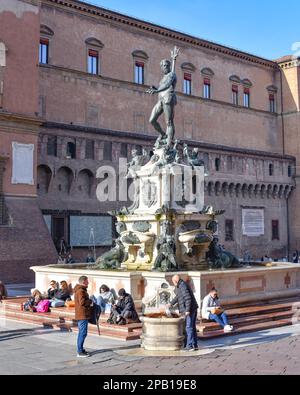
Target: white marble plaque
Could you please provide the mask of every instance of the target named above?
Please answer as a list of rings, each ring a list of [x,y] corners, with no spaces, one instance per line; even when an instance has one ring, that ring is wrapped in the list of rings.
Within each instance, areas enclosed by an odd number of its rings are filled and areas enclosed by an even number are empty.
[[[13,142],[12,147],[13,154],[12,155],[13,162],[12,163],[12,184],[23,184],[34,185],[34,144],[25,144]]]
[[[264,217],[264,209],[243,209],[242,211],[243,231],[243,235],[252,237],[256,237],[261,236],[265,234]]]
[[[6,65],[6,48],[4,43],[2,42],[0,42],[0,67],[5,67]]]

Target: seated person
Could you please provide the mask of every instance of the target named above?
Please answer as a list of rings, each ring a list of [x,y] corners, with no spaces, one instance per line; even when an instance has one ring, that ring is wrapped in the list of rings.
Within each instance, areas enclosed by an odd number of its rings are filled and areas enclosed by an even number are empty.
[[[86,263],[95,263],[95,260],[93,256],[89,253],[86,259]]]
[[[73,264],[75,263],[75,259],[73,257],[71,253],[69,253],[66,260],[66,264]]]
[[[115,301],[115,297],[113,293],[112,293],[107,285],[101,285],[100,289],[99,290],[99,295],[96,299],[94,295],[92,298],[93,302],[99,306],[100,306],[101,310],[101,313],[105,313],[105,311],[110,309],[111,311],[111,306],[113,305]]]
[[[65,302],[66,301],[71,299],[70,290],[70,288],[66,281],[61,281],[60,283],[60,287],[55,294],[55,299],[60,300]]]
[[[132,320],[134,322],[139,322],[139,318],[135,308],[135,305],[132,297],[130,294],[126,293],[125,289],[120,289],[118,293],[119,297],[117,304],[112,306],[112,311],[111,315],[112,321],[113,322],[120,325],[125,325],[128,319]]]
[[[229,332],[233,331],[233,326],[229,325],[227,316],[224,311],[221,307],[219,301],[218,293],[216,289],[212,288],[209,294],[203,299],[202,308],[202,318],[212,321],[214,321],[218,323],[224,330],[224,332]]]
[[[50,287],[47,292],[47,299],[49,299],[50,300],[55,298],[55,294],[56,294],[59,288],[59,283],[54,280],[53,279],[50,283]]]
[[[0,301],[1,303],[2,299],[6,299],[8,296],[7,290],[5,286],[2,282],[1,280],[0,282]]]
[[[35,289],[32,289],[31,292],[31,296],[28,301],[26,301],[23,305],[23,309],[26,311],[31,311],[35,312],[36,311],[36,307],[39,303],[39,302],[43,300],[43,298],[42,294],[39,290]]]

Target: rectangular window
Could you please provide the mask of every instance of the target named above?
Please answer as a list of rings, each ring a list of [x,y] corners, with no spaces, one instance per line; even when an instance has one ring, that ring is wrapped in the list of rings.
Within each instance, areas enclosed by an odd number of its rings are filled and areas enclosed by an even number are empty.
[[[143,85],[144,83],[144,63],[140,62],[135,62],[135,83]]]
[[[184,86],[183,88],[184,94],[189,95],[193,94],[192,93],[192,78],[191,74],[185,73],[184,76]]]
[[[87,140],[86,143],[85,154],[85,158],[88,159],[93,159],[93,161],[95,156],[94,153],[94,141],[92,140]]]
[[[57,137],[55,136],[50,136],[48,137],[47,146],[47,154],[48,156],[52,156],[56,157],[57,155]]]
[[[39,63],[42,64],[48,64],[49,56],[49,40],[47,39],[42,38],[40,39],[39,50]]]
[[[225,223],[225,241],[234,241],[234,221],[232,220],[226,220]]]
[[[122,158],[127,158],[128,154],[128,147],[126,143],[122,143],[121,145],[120,156]]]
[[[105,141],[104,143],[103,156],[103,160],[113,161],[112,160],[112,143],[108,141]]]
[[[279,233],[279,221],[277,220],[272,220],[272,240],[280,240]]]
[[[245,107],[249,108],[250,106],[250,90],[249,88],[245,88],[244,91],[244,107]]]
[[[274,94],[270,94],[269,97],[269,105],[270,111],[271,113],[275,113],[276,110],[275,105],[275,96]]]
[[[95,75],[98,75],[99,73],[99,55],[98,51],[93,50],[89,50],[88,55],[88,73]]]
[[[90,247],[94,245],[96,246],[111,246],[113,241],[112,240],[112,218],[109,216],[70,216],[70,244],[74,247]]]
[[[239,92],[238,85],[233,85],[232,88],[232,103],[237,106],[238,104],[239,106]]]
[[[211,99],[211,83],[210,79],[205,78],[204,80],[203,91],[203,97],[206,99]]]

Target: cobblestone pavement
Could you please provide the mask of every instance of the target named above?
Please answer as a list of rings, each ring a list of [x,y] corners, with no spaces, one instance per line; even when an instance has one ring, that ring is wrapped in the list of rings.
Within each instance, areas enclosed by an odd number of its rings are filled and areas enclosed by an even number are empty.
[[[235,336],[212,341],[199,342],[200,350],[199,355],[191,353],[174,356],[143,356],[138,348],[139,342],[137,341],[127,343],[95,336],[89,336],[86,343],[86,348],[93,352],[91,358],[83,360],[77,360],[75,350],[76,334],[53,330],[48,330],[11,321],[0,321],[0,374],[35,374],[76,375],[81,374],[110,375],[141,375],[145,374],[182,375],[200,375],[205,374],[209,375],[222,374],[273,375],[300,374],[300,325],[240,336]]]

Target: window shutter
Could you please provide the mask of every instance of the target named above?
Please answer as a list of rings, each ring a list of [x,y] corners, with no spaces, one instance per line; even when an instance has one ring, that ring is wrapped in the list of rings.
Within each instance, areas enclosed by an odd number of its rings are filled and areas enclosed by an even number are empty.
[[[90,48],[89,52],[89,56],[94,57],[98,57],[98,51],[92,50]]]
[[[192,75],[188,73],[184,73],[184,79],[188,81],[191,81],[192,79]]]
[[[49,39],[44,38],[40,38],[40,44],[45,45],[49,45]]]

